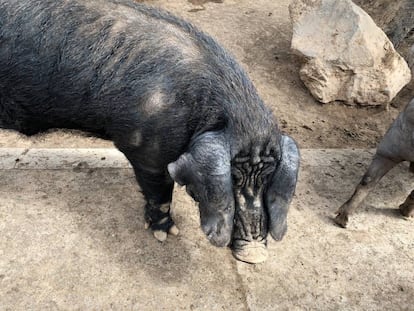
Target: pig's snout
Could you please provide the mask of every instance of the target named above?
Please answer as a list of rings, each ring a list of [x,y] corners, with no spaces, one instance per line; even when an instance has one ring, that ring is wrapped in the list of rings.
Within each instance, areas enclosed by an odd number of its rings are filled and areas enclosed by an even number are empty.
[[[233,232],[233,239],[231,247],[234,257],[238,260],[253,264],[263,262],[267,259],[268,253],[266,248],[268,229],[268,216],[264,208],[261,190],[255,192],[249,189],[242,189],[235,195],[236,207],[235,224]]]
[[[268,253],[266,245],[266,241],[265,239],[261,241],[255,240],[251,241],[237,240],[233,241],[232,248],[232,252],[234,257],[239,260],[245,262],[253,264],[265,262],[268,256]]]

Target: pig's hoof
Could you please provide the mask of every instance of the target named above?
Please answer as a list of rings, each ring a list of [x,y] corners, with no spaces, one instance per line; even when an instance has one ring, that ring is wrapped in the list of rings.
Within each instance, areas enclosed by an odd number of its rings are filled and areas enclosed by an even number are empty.
[[[169,230],[169,234],[174,235],[172,236],[177,236],[179,234],[179,230],[174,224]]]
[[[335,218],[334,221],[336,224],[343,228],[346,228],[348,221],[348,215],[345,213],[343,213],[339,212]]]
[[[402,203],[399,207],[401,214],[405,217],[414,217],[414,207],[413,205]]]
[[[145,229],[152,228],[154,237],[159,241],[162,242],[166,241],[168,235],[169,234],[175,236],[176,236],[179,234],[179,230],[175,224],[171,224],[173,225],[168,229],[168,234],[167,233],[167,232],[161,229],[153,229],[151,225],[147,222],[145,224]]]
[[[153,231],[153,234],[156,239],[161,242],[164,242],[167,238],[167,233],[163,231],[159,230],[155,230],[157,231]]]
[[[268,257],[268,252],[265,244],[261,242],[252,241],[254,242],[249,242],[239,247],[232,248],[232,253],[235,258],[246,263],[255,264],[265,262]]]

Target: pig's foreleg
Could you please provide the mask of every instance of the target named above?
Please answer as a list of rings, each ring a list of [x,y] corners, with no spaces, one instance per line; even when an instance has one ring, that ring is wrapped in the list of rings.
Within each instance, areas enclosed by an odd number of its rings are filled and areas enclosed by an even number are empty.
[[[140,186],[146,201],[145,210],[145,228],[151,228],[156,239],[162,242],[166,240],[168,233],[174,235],[178,235],[179,231],[175,225],[171,217],[170,212],[174,182],[166,171],[155,170],[142,167],[133,157],[125,153],[133,167],[137,181]]]
[[[343,204],[339,209],[337,215],[335,219],[335,223],[344,228],[345,228],[348,222],[348,216],[357,208],[358,208],[369,193],[375,186],[383,176],[397,164],[399,163],[388,158],[381,156],[377,154],[372,161],[367,171],[358,185],[350,199]]]

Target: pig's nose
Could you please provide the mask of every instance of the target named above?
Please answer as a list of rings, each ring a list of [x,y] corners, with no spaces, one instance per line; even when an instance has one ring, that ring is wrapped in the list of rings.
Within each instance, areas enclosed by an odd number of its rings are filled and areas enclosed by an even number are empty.
[[[239,240],[235,240],[232,245],[232,252],[234,257],[239,260],[244,262],[253,264],[260,263],[264,262],[268,256],[268,252],[266,246],[266,239],[260,241],[256,240],[250,241]]]

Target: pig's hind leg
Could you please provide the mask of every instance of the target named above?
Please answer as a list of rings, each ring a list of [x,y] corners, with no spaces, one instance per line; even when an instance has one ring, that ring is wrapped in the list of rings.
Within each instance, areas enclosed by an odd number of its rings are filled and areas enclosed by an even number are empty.
[[[337,215],[335,219],[335,223],[344,228],[347,226],[349,216],[354,210],[360,206],[371,190],[373,190],[376,185],[385,174],[394,167],[398,163],[388,158],[381,156],[377,154],[372,161],[367,171],[358,185],[355,190],[352,196],[341,206],[337,212]]]
[[[141,189],[146,201],[145,210],[145,227],[152,230],[155,238],[161,242],[166,240],[168,233],[174,235],[178,235],[179,231],[175,225],[171,217],[170,212],[174,182],[165,170],[151,169],[141,166],[139,162],[135,159],[132,153],[124,152],[133,167],[137,181]]]
[[[414,217],[414,189],[408,196],[405,201],[405,202],[400,205],[399,208],[402,215],[406,217]]]
[[[413,173],[414,173],[414,162],[410,162],[409,169],[410,172]]]

